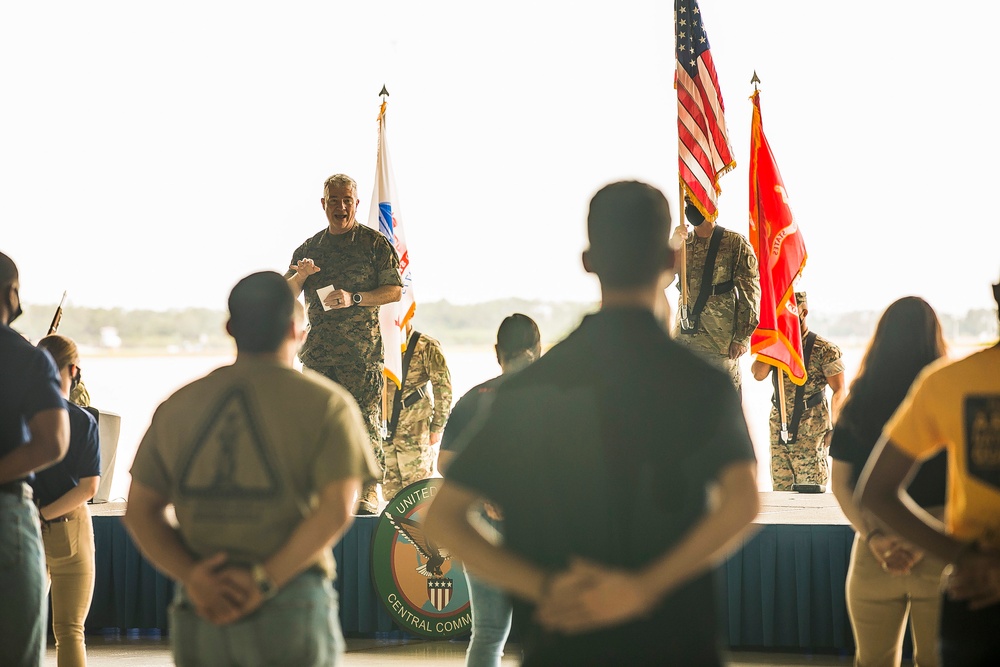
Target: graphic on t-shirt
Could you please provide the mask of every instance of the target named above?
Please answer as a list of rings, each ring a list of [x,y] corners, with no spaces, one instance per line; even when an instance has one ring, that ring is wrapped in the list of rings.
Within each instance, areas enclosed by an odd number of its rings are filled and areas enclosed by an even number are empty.
[[[180,481],[180,494],[218,498],[261,498],[277,495],[281,483],[274,473],[265,443],[247,396],[242,389],[236,389],[224,396],[215,409],[209,412],[209,417],[183,466]]]
[[[990,485],[1000,490],[1000,396],[968,396],[965,401],[965,420],[968,470],[971,477]]]

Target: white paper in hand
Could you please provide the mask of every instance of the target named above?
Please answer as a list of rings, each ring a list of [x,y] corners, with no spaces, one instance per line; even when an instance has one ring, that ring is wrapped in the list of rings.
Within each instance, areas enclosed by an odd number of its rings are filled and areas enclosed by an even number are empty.
[[[324,310],[328,311],[332,309],[332,307],[327,305],[325,301],[326,297],[330,295],[336,288],[332,284],[327,286],[323,287],[316,290],[318,297],[319,297]]]

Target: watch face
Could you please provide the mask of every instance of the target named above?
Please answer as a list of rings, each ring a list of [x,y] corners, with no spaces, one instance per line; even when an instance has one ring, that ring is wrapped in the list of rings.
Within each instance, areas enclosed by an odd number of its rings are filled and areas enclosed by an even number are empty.
[[[262,566],[255,566],[252,570],[252,575],[260,593],[265,596],[267,596],[272,593],[274,587],[267,574]]]
[[[353,303],[357,304],[361,303],[362,299],[361,295],[359,293],[355,293],[352,297]]]

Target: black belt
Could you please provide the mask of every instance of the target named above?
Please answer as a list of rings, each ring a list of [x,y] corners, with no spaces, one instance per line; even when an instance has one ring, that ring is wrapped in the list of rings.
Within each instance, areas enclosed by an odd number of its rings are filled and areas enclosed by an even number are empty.
[[[422,399],[427,396],[426,385],[418,387],[418,388],[403,399],[402,404],[405,409],[410,407]]]
[[[733,290],[735,286],[733,281],[731,280],[721,283],[712,285],[711,290],[707,293],[713,296],[724,294]],[[678,331],[683,334],[692,335],[696,334],[698,327],[693,325],[691,329],[678,328]]]
[[[726,293],[734,289],[734,282],[731,280],[725,282],[713,285],[712,286],[711,295],[718,295]]]
[[[427,396],[426,384],[421,386],[403,398],[400,402],[400,409],[409,408]],[[386,434],[386,439],[390,441],[395,437],[395,428],[393,428],[392,432]],[[398,415],[397,413],[396,425],[398,426]]]
[[[24,500],[31,500],[33,497],[33,491],[31,486],[21,480],[18,480],[0,484],[0,492],[16,496]]]
[[[808,409],[819,405],[824,400],[824,391],[821,390],[803,401],[804,409]],[[776,398],[772,395],[772,404],[776,409],[778,406]]]

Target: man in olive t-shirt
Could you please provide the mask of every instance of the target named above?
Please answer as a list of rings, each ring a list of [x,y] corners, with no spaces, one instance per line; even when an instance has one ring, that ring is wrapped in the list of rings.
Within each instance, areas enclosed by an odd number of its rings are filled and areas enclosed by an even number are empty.
[[[141,551],[156,567],[181,583],[171,614],[171,635],[176,664],[267,664],[328,665],[344,650],[331,583],[335,568],[330,547],[348,527],[359,486],[378,473],[358,406],[346,390],[316,373],[297,373],[291,365],[304,335],[303,311],[284,279],[277,273],[261,272],[241,280],[230,295],[228,332],[237,340],[237,361],[183,387],[159,406],[138,449],[131,472],[133,479],[125,523]],[[164,512],[172,503],[178,527],[170,525]]]

